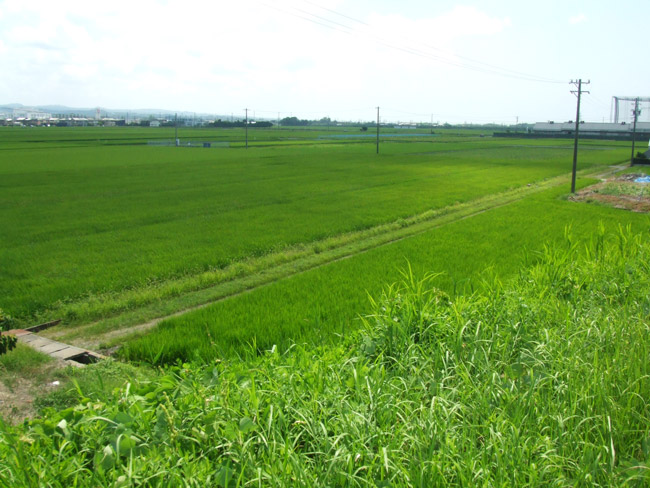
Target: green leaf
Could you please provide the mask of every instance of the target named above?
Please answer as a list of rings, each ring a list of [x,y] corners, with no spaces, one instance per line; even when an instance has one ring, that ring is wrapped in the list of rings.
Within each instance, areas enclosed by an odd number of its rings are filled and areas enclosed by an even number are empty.
[[[156,424],[154,430],[154,434],[157,439],[162,440],[168,438],[169,434],[168,435],[169,429],[169,423],[166,415],[164,411],[159,408],[157,414]]]
[[[239,422],[239,430],[244,433],[246,433],[254,429],[255,428],[255,424],[251,418],[247,417],[243,417]]]
[[[240,388],[242,389],[246,389],[250,387],[251,385],[251,378],[247,376],[242,375],[237,378],[237,382]]]
[[[121,456],[126,456],[130,455],[131,451],[136,448],[136,444],[135,440],[131,438],[128,434],[120,434],[114,443],[114,448],[117,453]]]
[[[116,460],[115,453],[113,449],[109,444],[103,450],[101,457],[99,461],[99,465],[102,469],[107,470],[111,469],[115,466]]]
[[[215,480],[217,486],[224,487],[224,488],[229,487],[234,477],[234,471],[230,467],[226,466],[222,466],[220,470],[217,472]]]
[[[124,412],[118,412],[113,419],[115,423],[119,424],[128,425],[133,423],[134,421],[133,417],[132,417],[128,414]]]

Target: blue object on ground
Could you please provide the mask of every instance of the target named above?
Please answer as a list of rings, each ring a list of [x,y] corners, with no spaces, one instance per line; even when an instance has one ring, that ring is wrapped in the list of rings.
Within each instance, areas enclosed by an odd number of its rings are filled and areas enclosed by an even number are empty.
[[[641,183],[650,183],[650,176],[642,176],[644,177],[639,177],[634,180],[634,182]]]

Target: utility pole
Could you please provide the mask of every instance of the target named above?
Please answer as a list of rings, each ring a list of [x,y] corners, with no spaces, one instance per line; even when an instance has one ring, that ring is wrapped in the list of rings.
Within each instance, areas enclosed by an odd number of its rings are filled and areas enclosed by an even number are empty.
[[[245,120],[245,147],[247,150],[248,146],[248,110],[246,107],[245,112],[246,113]]]
[[[571,91],[571,93],[576,94],[577,98],[577,104],[575,126],[575,137],[574,144],[573,163],[572,170],[571,193],[575,193],[576,176],[577,168],[578,143],[579,137],[580,111],[580,107],[581,97],[582,93],[589,93],[589,91],[583,91],[582,88],[583,81],[580,79],[576,81],[571,80],[570,84],[577,86],[578,90],[576,91]],[[583,83],[586,84],[590,84],[590,80]]]
[[[634,163],[634,158],[635,142],[636,130],[638,115],[640,114],[640,110],[638,108],[639,101],[639,97],[638,96],[635,100],[635,104],[633,112],[634,118],[632,138],[631,164],[632,166]]]
[[[178,132],[177,113],[176,112],[174,121],[175,131],[175,145],[178,146],[179,146]]]
[[[379,134],[380,128],[379,130],[380,118],[379,111],[380,107],[377,107],[377,130],[376,135],[377,133],[376,140],[376,153],[379,154]]]

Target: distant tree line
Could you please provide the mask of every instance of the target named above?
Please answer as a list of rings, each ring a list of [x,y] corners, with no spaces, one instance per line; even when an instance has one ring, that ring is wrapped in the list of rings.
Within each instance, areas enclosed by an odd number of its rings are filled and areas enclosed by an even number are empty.
[[[280,124],[283,126],[305,126],[310,125],[311,121],[302,119],[298,119],[298,118],[294,116],[295,117],[286,117],[282,119],[281,118]]]

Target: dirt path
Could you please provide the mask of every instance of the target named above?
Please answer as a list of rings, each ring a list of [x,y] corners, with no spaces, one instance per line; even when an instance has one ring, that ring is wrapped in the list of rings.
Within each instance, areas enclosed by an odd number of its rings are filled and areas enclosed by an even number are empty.
[[[0,418],[11,424],[21,423],[25,418],[33,418],[38,413],[34,403],[36,396],[41,396],[60,387],[56,374],[57,370],[67,367],[67,363],[62,360],[53,360],[46,365],[41,367],[36,371],[29,371],[25,373],[8,373],[0,369]]]

